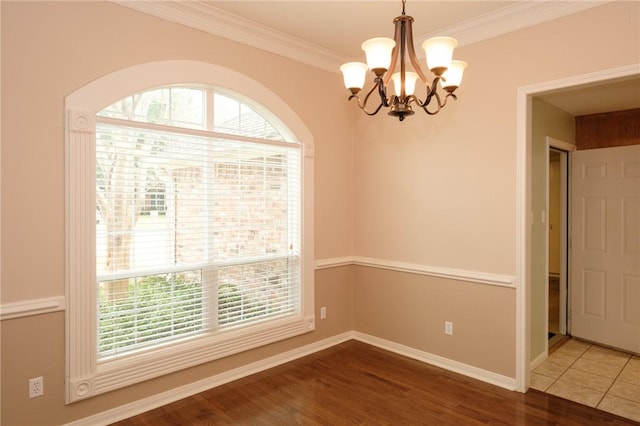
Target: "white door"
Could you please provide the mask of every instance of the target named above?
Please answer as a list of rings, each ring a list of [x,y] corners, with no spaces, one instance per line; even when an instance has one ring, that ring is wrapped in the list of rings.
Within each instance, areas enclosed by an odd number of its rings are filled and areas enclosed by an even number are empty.
[[[571,313],[570,319],[571,335],[640,354],[640,145],[578,151],[571,154],[571,262],[570,287]]]

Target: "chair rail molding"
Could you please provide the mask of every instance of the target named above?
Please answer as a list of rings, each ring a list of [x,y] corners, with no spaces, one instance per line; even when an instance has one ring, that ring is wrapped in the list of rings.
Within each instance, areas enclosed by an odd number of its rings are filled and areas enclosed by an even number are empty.
[[[483,272],[458,269],[411,263],[390,260],[353,256],[332,258],[316,260],[315,265],[315,270],[320,270],[351,265],[370,267],[389,270],[450,279],[475,283],[507,287],[513,288],[515,284],[515,277],[508,275],[503,275]]]
[[[4,321],[5,320],[62,311],[66,309],[65,296],[55,296],[44,298],[7,303],[0,306],[0,320]]]
[[[344,256],[346,257],[331,258],[315,260],[315,271],[346,266],[363,266],[444,278],[475,283],[508,287],[514,287],[514,277],[483,272],[447,268],[387,260],[353,256]],[[66,311],[66,298],[62,296],[57,296],[13,302],[0,305],[0,320],[6,320],[62,311]]]

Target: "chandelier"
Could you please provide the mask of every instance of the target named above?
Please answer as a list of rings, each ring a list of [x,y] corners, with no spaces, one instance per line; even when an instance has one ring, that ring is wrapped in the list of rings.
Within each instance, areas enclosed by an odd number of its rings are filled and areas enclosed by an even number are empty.
[[[427,66],[434,76],[432,84],[421,69],[415,53],[412,31],[412,24],[414,18],[405,14],[405,4],[406,0],[402,0],[402,15],[394,18],[395,30],[394,38],[376,37],[363,42],[362,48],[365,52],[367,63],[353,62],[344,64],[340,68],[343,74],[345,86],[351,93],[349,100],[356,98],[358,107],[370,116],[377,114],[382,107],[389,108],[388,115],[398,117],[401,122],[407,116],[414,114],[412,106],[423,109],[428,115],[435,115],[445,106],[449,97],[456,99],[455,90],[459,87],[467,62],[452,60],[453,50],[457,45],[457,41],[450,37],[434,37],[425,41],[421,46],[425,50]],[[373,85],[362,101],[358,94],[364,86],[367,69],[374,74]],[[424,84],[426,93],[423,101],[414,94],[418,78]],[[376,90],[381,102],[372,110],[367,111],[367,104],[371,96]],[[393,81],[395,95],[387,95],[389,80]],[[412,65],[413,71],[407,71],[406,55]],[[438,90],[438,83],[446,94],[443,100]],[[399,72],[394,72],[399,65]]]

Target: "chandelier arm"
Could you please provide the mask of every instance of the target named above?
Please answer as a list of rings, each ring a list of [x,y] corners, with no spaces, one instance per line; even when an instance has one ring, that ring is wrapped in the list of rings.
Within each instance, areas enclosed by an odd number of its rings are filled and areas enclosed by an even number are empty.
[[[440,98],[437,92],[437,85],[440,80],[440,76],[436,76],[431,86],[426,85],[427,93],[424,103],[419,103],[419,106],[423,108],[423,109],[430,104],[432,98],[435,96],[437,97],[439,108],[438,106],[438,110],[445,105],[440,103]],[[446,97],[445,102],[446,104]]]
[[[397,61],[400,48],[401,41],[401,28],[400,17],[397,17],[394,21],[395,27],[394,36],[394,40],[396,44],[393,49],[391,59],[389,70],[385,73],[383,82],[385,86],[387,86],[395,69]]]
[[[454,99],[455,100],[457,100],[457,96],[453,93],[448,93],[445,97],[444,101],[441,101],[440,97],[438,93],[434,93],[437,101],[438,107],[434,112],[430,112],[428,109],[426,103],[423,107],[423,109],[428,115],[433,115],[437,114],[440,110],[446,106],[448,98],[450,97]]]
[[[363,108],[361,108],[364,113],[369,116],[371,116],[375,115],[379,112],[383,105],[381,102],[374,111],[370,112],[368,111]]]
[[[441,108],[444,108],[446,106],[447,102],[447,101],[450,97],[454,99],[455,100],[457,100],[457,96],[453,93],[450,92],[449,94],[448,92],[444,100],[444,101],[441,106]]]
[[[378,93],[381,101],[381,105],[388,107],[390,106],[389,101],[386,94],[386,86],[383,81],[381,77],[379,77],[375,80],[377,80]]]
[[[429,93],[432,89],[429,84],[429,80],[428,79],[422,70],[417,59],[415,51],[413,37],[412,24],[413,18],[407,20],[407,46],[409,50],[409,57],[412,65],[415,71],[426,87]],[[433,87],[436,87],[435,81]]]
[[[362,103],[362,104],[361,108],[364,109],[365,108],[369,98],[374,91],[378,88],[378,83],[376,80],[373,85],[369,91],[367,93]],[[358,100],[360,100],[359,97]]]
[[[366,115],[372,116],[378,113],[383,106],[388,107],[389,105],[385,95],[384,88],[381,84],[381,78],[377,77],[374,84],[368,92],[363,101],[355,94],[351,95],[348,100],[355,98],[358,106]],[[366,108],[369,98],[376,89],[377,88],[380,95],[381,101],[374,111],[370,112],[366,110]]]
[[[406,105],[410,105],[411,103],[415,103],[419,106],[421,105],[421,101],[420,100],[417,96],[413,95],[410,95],[406,97],[405,101]]]
[[[366,105],[366,101],[363,103],[360,98],[356,95],[351,95],[349,98],[350,101],[353,97],[354,98],[356,99],[357,105],[366,115],[372,116],[378,113],[382,107],[384,103],[380,103],[374,111],[370,112],[365,109]]]
[[[425,102],[425,103],[422,107],[425,112],[429,115],[435,115],[440,112],[441,108],[446,104],[446,96],[445,99],[444,105],[441,101],[440,97],[438,93],[434,91],[428,98]],[[433,112],[428,110],[428,104],[430,103],[431,97],[435,97],[437,102],[437,109]]]
[[[361,103],[359,101],[358,104],[359,107],[366,115],[371,116],[372,116],[378,113],[383,106],[384,106],[382,102],[376,107],[376,109],[371,112],[370,112],[365,109],[366,103],[366,101],[364,105],[359,104]]]

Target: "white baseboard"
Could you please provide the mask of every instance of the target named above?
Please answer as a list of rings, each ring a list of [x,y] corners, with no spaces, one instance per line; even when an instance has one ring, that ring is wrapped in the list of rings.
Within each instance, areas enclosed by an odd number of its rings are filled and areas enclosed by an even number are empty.
[[[530,371],[532,371],[545,361],[548,357],[548,353],[546,350],[533,360],[531,361],[530,366]]]
[[[420,361],[433,365],[491,384],[510,390],[516,391],[516,382],[515,378],[505,376],[486,370],[475,367],[459,362],[393,342],[358,332],[354,332],[352,338],[392,352]]]
[[[355,331],[347,332],[259,361],[186,385],[90,416],[67,424],[67,426],[95,426],[106,425],[117,422],[210,389],[266,370],[328,348],[350,340],[356,340],[414,359],[510,390],[516,390],[516,383],[515,379],[435,355],[393,342]]]
[[[352,339],[352,332],[347,332],[299,348],[222,373],[167,391],[102,412],[67,424],[71,426],[91,426],[108,425],[148,411],[210,389],[286,363],[347,341]]]

